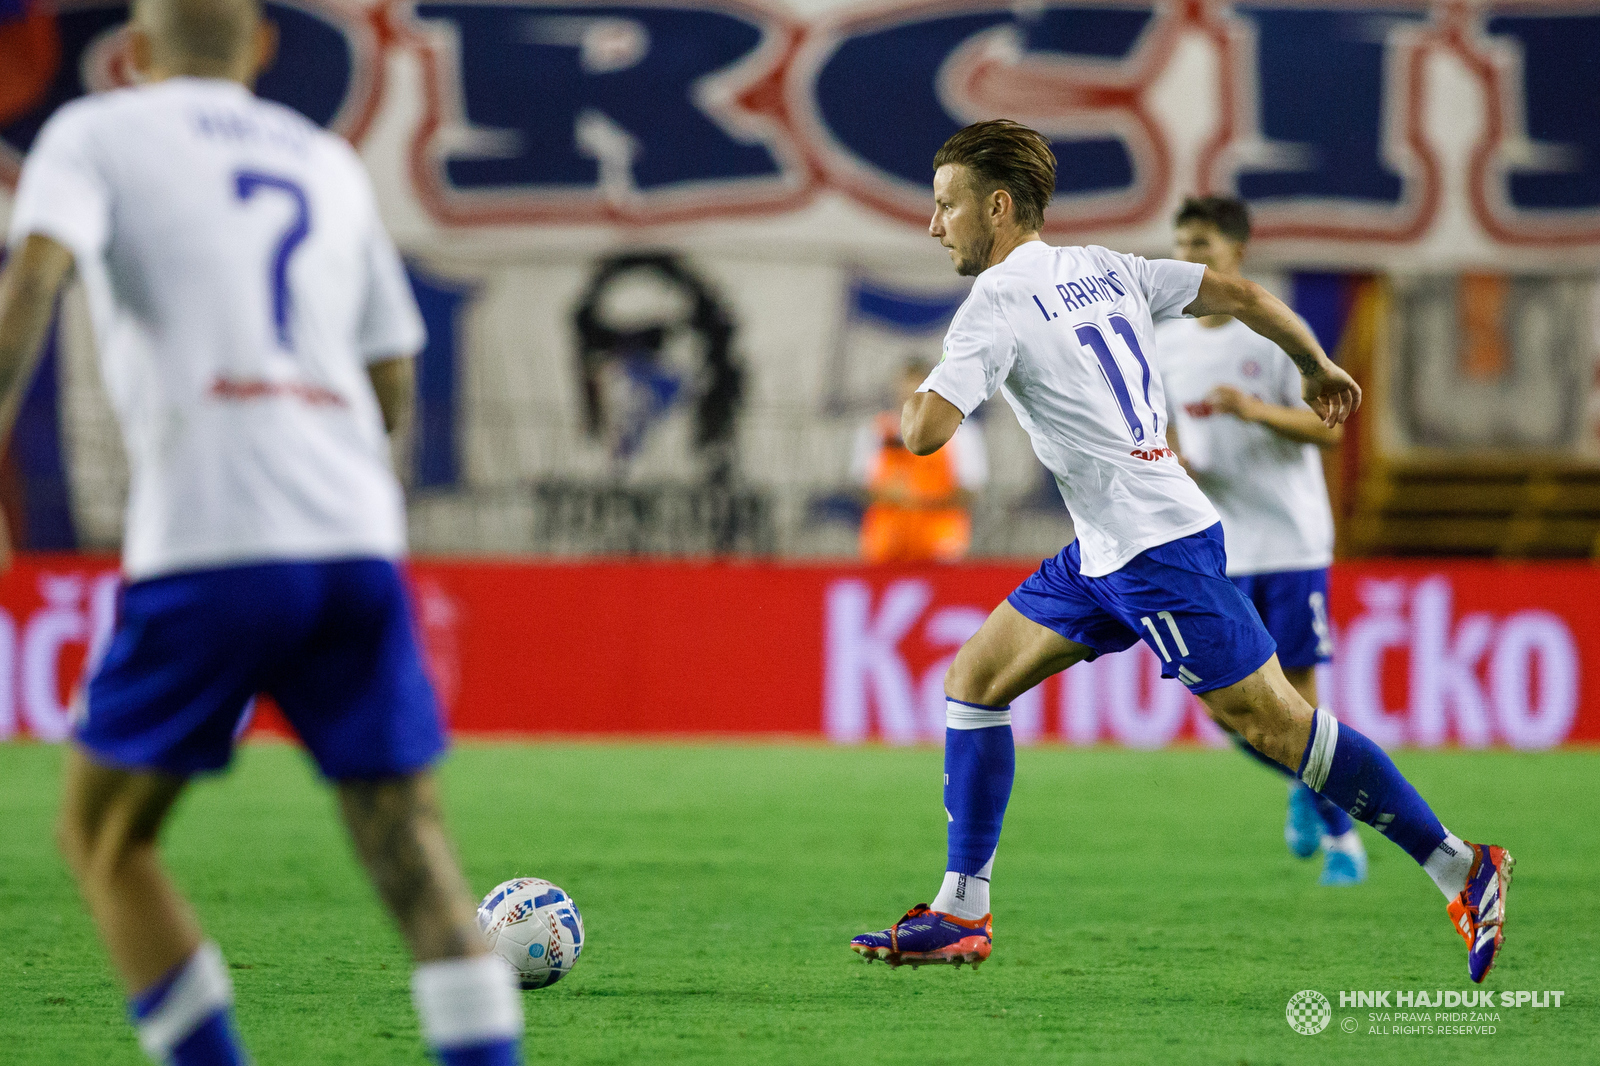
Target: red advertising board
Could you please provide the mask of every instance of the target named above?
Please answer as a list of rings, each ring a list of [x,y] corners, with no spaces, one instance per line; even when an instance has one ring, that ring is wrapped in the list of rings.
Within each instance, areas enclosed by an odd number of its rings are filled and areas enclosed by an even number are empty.
[[[459,734],[783,735],[903,743],[940,740],[943,733],[942,673],[958,647],[1030,568],[1021,564],[908,569],[725,563],[542,563],[421,560],[411,566],[419,632],[452,727]],[[1600,598],[1600,569],[1586,565],[1453,562],[1359,562],[1335,567],[1331,599],[1338,657],[1321,679],[1326,704],[1384,745],[1546,747],[1600,741],[1600,690],[1586,664],[1600,660],[1600,631],[1583,606]],[[0,583],[0,735],[60,739],[85,665],[98,654],[114,618],[117,578],[113,562],[74,556],[23,558]],[[1016,702],[1012,718],[1020,740],[1157,747],[1174,742],[1221,742],[1196,701],[1176,682],[1160,680],[1156,656],[1142,646],[1070,669]]]

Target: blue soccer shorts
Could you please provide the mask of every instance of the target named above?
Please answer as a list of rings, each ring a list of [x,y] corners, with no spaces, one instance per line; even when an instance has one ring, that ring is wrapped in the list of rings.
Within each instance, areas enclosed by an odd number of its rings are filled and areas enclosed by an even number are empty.
[[[122,590],[115,630],[100,666],[90,682],[75,738],[104,765],[185,775],[225,768],[256,693],[267,693],[276,701],[326,777],[338,780],[408,775],[432,763],[445,749],[445,737],[433,691],[423,671],[403,580],[395,564],[382,558],[343,561],[271,563],[188,572],[129,584]]]
[[[1281,667],[1288,669],[1305,669],[1331,660],[1333,649],[1332,633],[1328,612],[1328,569],[1277,572],[1233,577],[1232,581],[1254,605],[1269,633],[1277,644]]]
[[[1225,575],[1226,558],[1221,523],[1200,532],[1141,552],[1116,572],[1097,578],[1083,577],[1077,541],[1047,561],[1008,597],[1008,602],[1025,617],[1091,649],[1097,655],[1123,651],[1142,638],[1162,661],[1162,676],[1179,678],[1196,695],[1229,686],[1250,675],[1273,657],[1275,645],[1252,604]]]

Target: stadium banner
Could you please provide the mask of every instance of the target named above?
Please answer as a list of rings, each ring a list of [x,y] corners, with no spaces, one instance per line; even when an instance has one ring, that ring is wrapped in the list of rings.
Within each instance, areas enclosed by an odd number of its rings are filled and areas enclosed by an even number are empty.
[[[1449,269],[1594,261],[1600,238],[1600,121],[1590,103],[1599,89],[1600,18],[1591,0],[1462,4],[1448,0],[1276,0],[1264,3],[1077,0],[904,0],[866,5],[829,0],[269,0],[282,45],[259,90],[352,139],[369,159],[390,220],[408,247],[422,250],[445,234],[480,234],[497,249],[550,246],[549,230],[564,231],[567,245],[593,246],[594,231],[728,221],[716,239],[863,248],[920,230],[928,212],[929,159],[948,135],[967,122],[1003,115],[1029,122],[1050,138],[1062,168],[1048,231],[1142,248],[1161,243],[1175,198],[1190,192],[1237,192],[1257,205],[1262,254],[1301,262],[1379,265],[1402,247],[1413,264]],[[0,179],[11,179],[45,117],[74,96],[130,83],[126,0],[17,0],[0,19]]]
[[[939,743],[944,731],[942,677],[957,648],[1031,568],[1019,563],[909,570],[732,563],[580,564],[419,560],[411,566],[418,630],[451,726],[457,735],[800,737],[838,742]],[[1384,746],[1545,748],[1600,743],[1600,685],[1584,665],[1600,661],[1600,631],[1584,607],[1600,598],[1600,569],[1589,565],[1365,560],[1334,567],[1331,600],[1337,658],[1321,678],[1326,704]],[[26,556],[0,582],[0,738],[63,739],[86,665],[102,654],[114,617],[119,580],[113,563],[76,556]],[[1160,678],[1156,656],[1142,644],[1054,677],[1013,704],[1013,724],[1020,743],[1114,744],[1154,749],[1174,743],[1221,744],[1225,740],[1181,684]],[[270,708],[257,715],[256,729],[282,729]]]

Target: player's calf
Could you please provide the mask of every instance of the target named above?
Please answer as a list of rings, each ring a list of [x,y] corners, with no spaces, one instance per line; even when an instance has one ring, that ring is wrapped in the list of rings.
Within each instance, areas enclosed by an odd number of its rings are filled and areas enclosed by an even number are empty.
[[[1401,847],[1429,874],[1451,905],[1451,919],[1469,943],[1469,975],[1480,982],[1503,946],[1504,899],[1512,863],[1502,848],[1474,847],[1447,830],[1426,802],[1376,743],[1324,710],[1316,709],[1304,726],[1298,713],[1284,714],[1280,708],[1285,703],[1309,710],[1299,695],[1267,683],[1267,667],[1236,685],[1200,696],[1212,713],[1262,751],[1294,768],[1301,781],[1355,819],[1367,823]],[[1297,762],[1291,763],[1283,754],[1303,738]],[[1472,912],[1465,927],[1456,911]]]
[[[232,1066],[246,1062],[232,1020],[232,986],[217,945],[202,941],[200,930],[187,904],[161,869],[156,841],[161,824],[184,785],[183,779],[160,774],[126,771],[100,766],[75,749],[68,757],[65,793],[57,827],[57,840],[118,971],[130,993],[129,1012],[144,1050],[154,1061],[179,1066]]]
[[[513,1066],[521,1061],[522,1005],[511,971],[489,952],[476,922],[476,902],[468,890],[443,825],[431,775],[421,773],[392,778],[344,781],[339,784],[341,807],[357,851],[374,884],[400,928],[418,964],[412,980],[413,996],[426,1039],[444,1066]]]

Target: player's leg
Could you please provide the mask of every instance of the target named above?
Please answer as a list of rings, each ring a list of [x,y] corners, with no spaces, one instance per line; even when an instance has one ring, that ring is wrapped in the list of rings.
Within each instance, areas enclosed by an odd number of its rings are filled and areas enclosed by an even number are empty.
[[[982,962],[990,952],[989,888],[994,856],[1014,777],[1015,760],[1009,702],[1048,677],[1101,651],[1121,650],[1136,639],[1091,602],[1081,589],[1075,544],[1050,561],[993,611],[978,632],[960,649],[946,677],[947,712],[944,787],[948,840],[947,871],[932,905],[918,905],[890,929],[857,936],[850,946],[869,959],[882,958],[891,963]]]
[[[1286,768],[1272,764],[1291,778],[1290,819],[1304,822],[1307,830],[1317,834],[1316,844],[1325,854],[1319,883],[1325,886],[1344,886],[1364,883],[1367,877],[1367,858],[1364,846],[1353,819],[1334,802],[1314,792]],[[1320,707],[1315,670],[1315,666],[1283,667],[1284,678],[1311,707]]]
[[[86,712],[74,731],[77,748],[68,755],[57,839],[129,993],[130,1011],[143,1047],[155,1060],[188,1066],[244,1062],[231,1019],[232,984],[218,947],[204,940],[189,906],[161,868],[156,838],[166,814],[191,775],[223,769],[231,757],[234,735],[255,686],[258,651],[269,645],[279,628],[270,605],[252,601],[230,570],[182,574],[128,585],[120,598],[116,628],[101,665],[86,689]]]
[[[194,912],[162,868],[158,846],[159,830],[186,782],[184,778],[162,773],[129,771],[103,766],[75,746],[67,755],[63,800],[56,833],[59,845],[129,997],[129,1008],[143,1047],[154,1061],[182,1066],[244,1063],[231,1017],[231,983],[216,946],[205,942]]]
[[[1267,573],[1232,578],[1234,584],[1251,602],[1276,645],[1285,679],[1313,707],[1319,707],[1315,669],[1318,663],[1329,661],[1333,648],[1327,614],[1328,572],[1324,569]],[[1325,856],[1319,883],[1330,886],[1359,884],[1365,880],[1367,863],[1364,847],[1351,819],[1337,805],[1311,791],[1289,769],[1257,753],[1239,739],[1239,748],[1289,781],[1284,836],[1290,851],[1298,857],[1308,858],[1321,849]]]
[[[1380,747],[1352,727],[1339,722],[1325,710],[1313,708],[1286,680],[1275,656],[1253,674],[1227,687],[1198,694],[1218,723],[1242,736],[1252,747],[1294,771],[1305,784],[1360,821],[1366,822],[1405,850],[1427,872],[1450,903],[1451,918],[1469,945],[1469,977],[1480,982],[1491,968],[1503,940],[1504,903],[1514,862],[1502,847],[1469,844],[1445,829],[1433,811]]]
[[[381,899],[390,911],[416,962],[424,963],[442,959],[467,958],[486,954],[487,948],[476,921],[476,902],[460,869],[441,815],[433,774],[425,771],[398,777],[337,782],[337,789],[342,813],[358,855]]]
[[[1011,702],[1049,677],[1094,654],[1090,649],[1022,615],[1009,600],[994,609],[980,630],[960,649],[946,677],[947,715],[944,799],[948,822],[947,872],[932,909],[973,921],[989,914],[989,889],[993,860],[1014,778],[1015,756],[1009,709]]]
[[[461,871],[442,820],[433,776],[426,771],[387,779],[340,781],[337,786],[342,812],[361,861],[385,905],[393,917],[418,967],[413,976],[413,995],[428,1039],[444,1066],[510,1066],[521,1061],[519,1047],[523,1023],[520,998],[504,963],[489,953],[476,921],[475,900]]]
[[[443,730],[432,690],[422,670],[404,587],[396,566],[382,559],[313,564],[323,589],[321,617],[316,630],[273,680],[270,688],[325,776],[335,783],[354,847],[414,957],[413,996],[429,1046],[445,1066],[508,1066],[521,1062],[522,1001],[509,967],[489,953],[476,922],[475,901],[462,874],[442,819],[430,767],[445,750]]]

